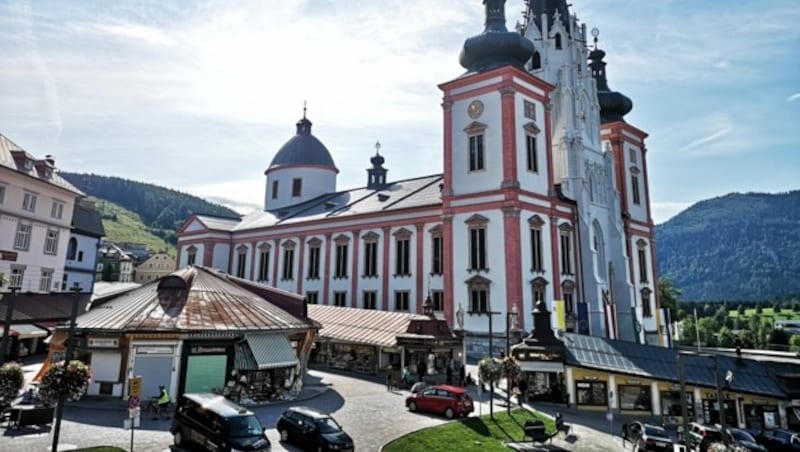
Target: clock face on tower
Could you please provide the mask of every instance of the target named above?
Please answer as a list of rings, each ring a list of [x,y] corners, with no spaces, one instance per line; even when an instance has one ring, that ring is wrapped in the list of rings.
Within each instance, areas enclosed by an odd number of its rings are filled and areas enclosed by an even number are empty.
[[[468,115],[473,119],[478,118],[482,113],[484,109],[483,103],[479,100],[474,100],[469,104],[468,109]]]

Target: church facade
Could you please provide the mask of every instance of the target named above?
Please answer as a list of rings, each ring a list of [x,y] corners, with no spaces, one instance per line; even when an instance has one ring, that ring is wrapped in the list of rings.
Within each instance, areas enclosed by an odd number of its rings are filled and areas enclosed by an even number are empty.
[[[569,11],[565,0],[528,0],[523,22],[515,32],[506,30],[504,0],[485,0],[485,31],[466,40],[459,60],[466,73],[440,85],[443,126],[442,173],[389,182],[378,144],[364,187],[336,190],[337,167],[330,152],[311,132],[312,123],[305,115],[297,124],[296,134],[278,151],[267,169],[264,208],[236,220],[193,215],[180,228],[178,266],[200,264],[305,296],[309,303],[419,313],[429,297],[437,316],[465,334],[468,354],[485,355],[490,328],[501,342],[512,322],[523,330],[531,330],[533,308],[541,299],[554,314],[551,326],[556,330],[655,344],[668,343],[657,295],[654,231],[648,190],[645,133],[623,120],[632,107],[630,99],[608,88],[603,51],[587,40],[587,29]]]

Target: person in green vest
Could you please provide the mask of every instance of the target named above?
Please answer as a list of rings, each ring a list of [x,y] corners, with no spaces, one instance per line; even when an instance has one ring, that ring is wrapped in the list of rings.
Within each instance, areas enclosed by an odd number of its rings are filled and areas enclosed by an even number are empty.
[[[161,414],[165,419],[169,419],[169,415],[168,411],[171,400],[170,395],[166,389],[163,385],[158,387],[160,392],[156,401],[157,405],[157,409],[155,419],[157,419]]]

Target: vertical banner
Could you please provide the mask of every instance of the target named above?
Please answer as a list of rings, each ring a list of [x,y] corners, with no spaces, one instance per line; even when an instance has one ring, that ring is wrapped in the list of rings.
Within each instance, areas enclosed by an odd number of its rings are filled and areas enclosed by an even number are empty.
[[[557,322],[557,329],[564,331],[566,330],[565,317],[565,308],[563,300],[554,300],[555,310]]]
[[[667,347],[672,348],[672,322],[670,310],[667,308],[662,308],[662,323],[661,325],[663,328],[665,339],[664,343]]]
[[[588,303],[577,303],[578,323],[578,334],[589,335],[590,333],[589,327],[588,308]]]

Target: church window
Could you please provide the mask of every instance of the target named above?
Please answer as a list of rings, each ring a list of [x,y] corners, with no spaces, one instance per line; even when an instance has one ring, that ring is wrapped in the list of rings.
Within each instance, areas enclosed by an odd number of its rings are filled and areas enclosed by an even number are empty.
[[[258,281],[264,282],[269,280],[268,271],[269,271],[270,251],[270,245],[265,243],[264,243],[259,246],[259,266],[257,282]]]
[[[309,261],[308,266],[307,279],[312,280],[319,279],[320,257],[321,241],[318,239],[313,239],[309,241]]]
[[[560,50],[562,49],[562,38],[560,33],[557,33],[555,36],[555,49]]]
[[[533,307],[535,308],[536,303],[541,300],[543,302],[546,298],[546,288],[548,283],[545,279],[541,277],[537,277],[531,281]]]
[[[363,291],[363,308],[368,309],[375,310],[376,306],[377,292],[375,291]]]
[[[290,280],[294,279],[293,273],[294,253],[294,247],[289,245],[284,245],[286,246],[283,253],[283,265],[282,280]],[[289,243],[293,245],[293,241]]]
[[[314,305],[318,304],[318,291],[310,291],[306,293],[306,299],[309,305],[310,304],[314,304]]]
[[[277,199],[278,195],[279,181],[275,180],[277,181],[273,181],[272,186],[272,199]]]
[[[237,265],[236,276],[240,278],[245,278],[246,267],[247,247],[242,245],[237,248]]]
[[[410,269],[410,240],[411,232],[405,229],[401,229],[394,233],[396,237],[395,254],[395,276],[408,276],[411,274]]]
[[[562,298],[563,298],[565,314],[569,314],[573,313],[574,309],[573,302],[574,304],[574,292],[575,286],[574,282],[570,280],[567,280],[562,283]]]
[[[409,291],[395,291],[395,311],[402,312],[409,312]]]
[[[531,67],[530,65],[531,70],[537,70],[541,68],[541,57],[538,51],[535,51],[532,56],[531,61]]]
[[[488,270],[486,254],[487,253],[486,232],[488,219],[476,214],[469,218],[466,222],[468,226],[469,238],[469,270]]]
[[[302,179],[300,178],[294,178],[292,181],[292,196],[295,197],[300,197],[302,192]]]
[[[441,233],[441,227],[437,226],[431,230],[431,246],[432,248],[431,275],[440,275],[443,271],[443,239]]]
[[[469,171],[472,172],[484,170],[484,134],[477,134],[469,137]]]
[[[631,181],[632,193],[633,203],[636,205],[640,205],[640,199],[639,182],[639,178],[637,174],[631,174]]]
[[[561,270],[561,274],[572,274],[572,266],[571,262],[572,252],[571,236],[572,228],[569,224],[564,224],[559,226],[560,232]]]
[[[342,307],[346,307],[346,297],[347,293],[343,291],[338,291],[334,293],[334,305],[337,306]]]
[[[528,134],[526,137],[527,165],[527,170],[533,172],[538,172],[537,145],[536,140],[536,136]]]
[[[630,149],[629,152],[629,159],[631,163],[637,163],[637,159],[636,150],[634,149]]]
[[[648,277],[647,252],[647,242],[640,239],[637,243],[637,252],[639,268],[639,279],[640,283],[648,283],[649,278]]]
[[[435,290],[431,292],[431,296],[433,307],[434,312],[444,312],[444,302],[443,291],[439,290]]]
[[[335,262],[335,267],[334,278],[346,278],[348,275],[347,269],[348,261],[348,244],[349,238],[343,235],[341,235],[335,239],[336,243]]]
[[[653,317],[652,307],[651,306],[650,298],[652,291],[646,287],[641,290],[642,306],[642,316],[645,318],[649,318]]]
[[[544,272],[543,258],[542,237],[542,227],[544,223],[539,216],[534,216],[529,221],[530,229],[531,271],[534,272]]]
[[[77,252],[77,240],[75,237],[71,237],[69,241],[68,246],[67,255],[66,259],[69,260],[75,260]]]
[[[364,277],[377,277],[378,261],[377,262],[378,241],[380,236],[374,232],[370,231],[362,236],[365,244],[364,251]]]

